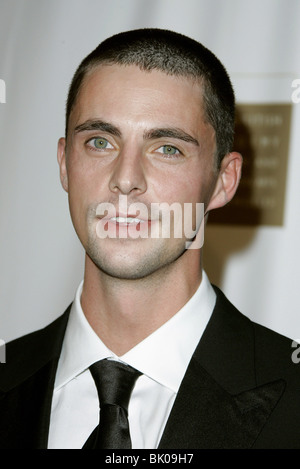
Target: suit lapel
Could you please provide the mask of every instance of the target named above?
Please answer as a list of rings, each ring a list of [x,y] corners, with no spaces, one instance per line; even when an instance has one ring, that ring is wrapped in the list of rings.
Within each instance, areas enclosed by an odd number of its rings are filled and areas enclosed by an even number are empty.
[[[216,305],[211,318],[190,363],[181,385],[158,448],[188,448],[192,449],[201,448],[250,448],[268,419],[285,389],[285,381],[280,381],[260,385],[256,381],[253,328],[251,321],[236,310],[220,291],[215,287],[217,295]]]
[[[284,391],[285,385],[284,381],[279,381],[262,386],[258,388],[235,395],[231,395],[222,388],[202,367],[196,360],[192,359],[175,402],[174,406],[159,445],[159,449],[226,449],[251,448],[253,444]]]
[[[70,307],[63,315],[43,330],[16,340],[12,344],[8,344],[6,362],[0,369],[0,449],[22,448],[27,449],[41,449],[47,446],[52,397],[57,366]]]

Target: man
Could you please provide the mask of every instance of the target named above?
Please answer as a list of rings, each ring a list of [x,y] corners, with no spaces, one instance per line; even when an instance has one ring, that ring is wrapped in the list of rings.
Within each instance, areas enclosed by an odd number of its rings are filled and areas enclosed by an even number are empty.
[[[292,362],[290,341],[248,320],[231,305],[218,288],[212,287],[202,269],[201,233],[209,212],[228,203],[235,194],[241,176],[242,156],[232,150],[234,122],[234,95],[228,75],[219,60],[203,46],[188,38],[168,31],[146,29],[119,34],[103,42],[80,64],[71,84],[67,104],[65,137],[58,141],[58,158],[62,186],[67,191],[73,224],[86,253],[84,279],[78,290],[74,301],[62,317],[44,329],[8,344],[6,364],[1,366],[0,387],[0,447],[6,448],[131,448],[299,448],[299,371]],[[129,441],[96,445],[95,439],[111,425],[101,412],[106,405],[97,384],[93,364],[99,362],[138,372],[130,386],[130,401],[120,410]],[[100,388],[108,378],[109,370],[101,377]],[[113,427],[112,438],[122,431]]]

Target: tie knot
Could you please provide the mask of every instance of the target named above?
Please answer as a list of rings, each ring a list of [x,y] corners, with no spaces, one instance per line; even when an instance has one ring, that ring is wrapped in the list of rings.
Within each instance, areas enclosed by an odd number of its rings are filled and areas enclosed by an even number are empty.
[[[100,408],[107,404],[120,406],[127,411],[130,396],[136,380],[141,374],[140,372],[129,366],[117,361],[104,359],[93,364],[90,368],[91,373],[95,382],[97,388],[100,404]]]

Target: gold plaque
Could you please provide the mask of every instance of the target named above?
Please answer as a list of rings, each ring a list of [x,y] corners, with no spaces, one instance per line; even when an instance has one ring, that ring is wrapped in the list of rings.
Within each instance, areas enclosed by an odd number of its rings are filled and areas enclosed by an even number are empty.
[[[242,177],[238,191],[232,201],[226,206],[211,212],[209,216],[209,223],[214,223],[244,225],[267,225],[278,226],[283,225],[287,169],[289,150],[290,129],[292,105],[288,103],[281,104],[238,104],[237,109],[236,128],[234,150],[240,152],[243,156],[243,168]]]

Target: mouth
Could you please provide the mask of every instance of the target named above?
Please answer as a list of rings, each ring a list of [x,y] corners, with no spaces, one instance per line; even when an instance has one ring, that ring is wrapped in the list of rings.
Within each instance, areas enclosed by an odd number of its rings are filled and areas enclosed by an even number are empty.
[[[132,225],[137,226],[138,224],[145,223],[149,223],[149,220],[144,220],[137,217],[126,216],[126,217],[121,216],[117,216],[115,217],[107,218],[106,220],[113,223],[126,226],[130,226]]]
[[[128,215],[118,214],[114,215],[116,216],[110,216],[98,217],[98,220],[96,228],[97,236],[100,238],[125,239],[129,239],[148,238],[151,231],[151,227],[155,221],[149,219],[140,218],[134,215],[126,214]]]

